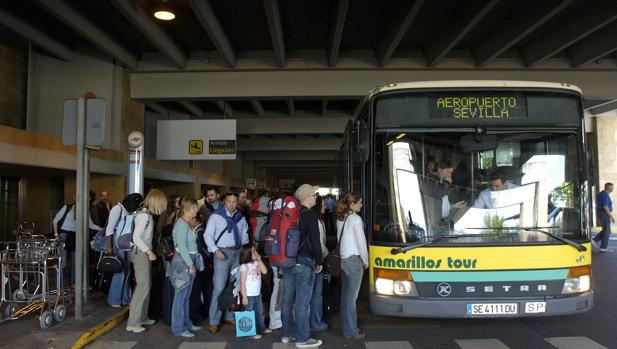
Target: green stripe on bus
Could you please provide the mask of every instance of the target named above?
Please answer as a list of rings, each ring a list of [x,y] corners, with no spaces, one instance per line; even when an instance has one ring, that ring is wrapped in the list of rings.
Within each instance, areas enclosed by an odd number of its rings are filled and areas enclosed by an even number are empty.
[[[484,282],[507,281],[529,281],[552,280],[559,280],[566,279],[568,273],[568,269],[553,269],[551,270],[537,270],[515,271],[472,271],[450,272],[435,272],[413,271],[412,276],[415,282]]]

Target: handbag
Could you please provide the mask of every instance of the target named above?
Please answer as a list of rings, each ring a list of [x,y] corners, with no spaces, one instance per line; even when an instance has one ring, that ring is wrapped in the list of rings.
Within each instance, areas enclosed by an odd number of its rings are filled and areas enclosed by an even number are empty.
[[[114,256],[103,256],[99,261],[97,265],[97,270],[98,270],[104,273],[118,273],[123,271],[123,266],[122,262],[118,257]]]
[[[333,276],[338,277],[341,273],[341,262],[340,243],[342,240],[344,232],[345,224],[347,220],[346,216],[341,231],[341,235],[334,250],[326,257],[325,262],[326,267],[328,272]]]

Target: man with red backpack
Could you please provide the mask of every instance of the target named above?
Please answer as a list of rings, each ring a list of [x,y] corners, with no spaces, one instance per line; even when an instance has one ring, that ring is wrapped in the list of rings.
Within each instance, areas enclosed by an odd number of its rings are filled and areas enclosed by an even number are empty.
[[[295,341],[297,348],[311,348],[320,346],[323,342],[317,339],[310,338],[310,302],[315,273],[319,273],[322,269],[323,258],[320,246],[320,236],[317,213],[311,209],[316,203],[316,192],[319,187],[304,184],[297,189],[295,196],[300,205],[299,217],[296,222],[299,233],[299,241],[296,253],[290,252],[287,244],[287,253],[281,258],[270,257],[272,264],[281,259],[285,262],[279,262],[283,269],[283,301],[281,315],[283,324],[282,337],[282,342],[287,343]],[[285,211],[280,218],[285,220]],[[288,240],[292,235],[286,233]],[[276,227],[274,220],[272,227]],[[290,259],[292,263],[285,263]]]

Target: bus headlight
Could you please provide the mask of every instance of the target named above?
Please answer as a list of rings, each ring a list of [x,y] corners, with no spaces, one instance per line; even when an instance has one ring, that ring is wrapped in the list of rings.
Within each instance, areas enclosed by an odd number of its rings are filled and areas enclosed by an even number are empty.
[[[562,294],[569,294],[586,292],[591,289],[591,271],[590,266],[584,266],[582,267],[571,268],[569,271],[568,276],[564,283]]]
[[[405,271],[385,269],[375,268],[374,273],[375,290],[378,294],[417,297],[418,293],[414,283],[411,277],[411,271]]]
[[[375,288],[377,293],[385,295],[394,295],[394,280],[386,279],[382,278],[378,278],[376,279],[375,280]]]
[[[394,284],[394,294],[396,295],[417,297],[418,295],[416,287],[415,288],[415,283],[411,281],[394,281],[393,286]]]

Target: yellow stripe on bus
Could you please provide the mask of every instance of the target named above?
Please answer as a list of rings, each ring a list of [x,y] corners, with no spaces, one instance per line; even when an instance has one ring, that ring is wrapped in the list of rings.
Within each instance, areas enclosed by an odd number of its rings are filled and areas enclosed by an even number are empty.
[[[469,271],[502,270],[550,269],[574,267],[591,264],[591,247],[589,243],[585,243],[586,251],[580,252],[571,246],[566,245],[506,246],[468,247],[464,246],[454,247],[422,247],[395,255],[391,253],[393,247],[370,246],[370,257],[371,267],[391,269],[425,271]]]

